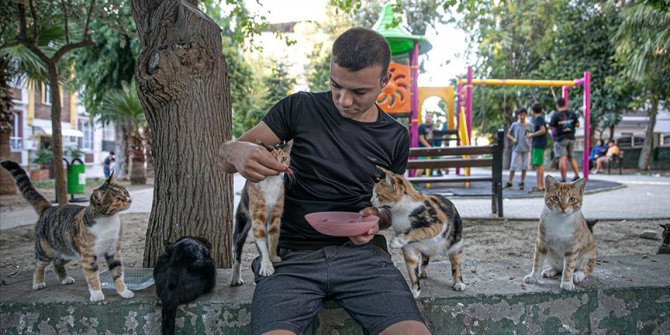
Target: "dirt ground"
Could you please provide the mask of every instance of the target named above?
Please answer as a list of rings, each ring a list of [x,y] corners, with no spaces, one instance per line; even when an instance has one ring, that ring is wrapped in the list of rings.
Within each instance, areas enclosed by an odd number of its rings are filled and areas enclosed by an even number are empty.
[[[464,224],[464,249],[462,257],[463,261],[494,261],[498,259],[509,259],[529,263],[533,253],[533,247],[537,232],[537,221],[471,220],[465,219]],[[669,224],[670,220],[640,220],[638,221],[602,221],[597,223],[594,230],[599,249],[599,256],[630,255],[644,255],[655,254],[661,242],[660,237],[662,230],[659,224]],[[32,270],[34,266],[34,234],[32,226],[23,226],[0,231],[0,267],[3,273],[16,272],[12,270]],[[123,229],[122,250],[125,267],[130,268],[142,267],[142,262],[145,238],[149,214],[122,214]],[[257,254],[252,239],[248,238],[243,259],[243,268],[248,268],[251,261]],[[646,230],[653,230],[657,236],[656,240],[640,238],[640,234]],[[401,253],[397,250],[392,250],[393,257],[397,264],[402,262]],[[68,267],[78,267],[77,262],[71,262]],[[436,261],[449,259],[445,257],[435,257]],[[385,230],[384,234],[390,239],[391,232]],[[103,264],[102,269],[106,268]]]

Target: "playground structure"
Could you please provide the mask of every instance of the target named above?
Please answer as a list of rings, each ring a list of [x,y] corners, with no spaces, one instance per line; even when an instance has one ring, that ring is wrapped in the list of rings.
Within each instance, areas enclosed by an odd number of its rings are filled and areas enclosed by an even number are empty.
[[[472,129],[472,90],[475,85],[506,86],[531,86],[562,87],[562,96],[568,105],[569,99],[569,88],[584,85],[583,101],[584,111],[584,139],[583,162],[582,166],[583,170],[583,177],[588,180],[589,172],[590,125],[590,72],[584,72],[584,77],[573,80],[538,80],[516,79],[473,79],[473,71],[471,65],[467,69],[467,76],[466,80],[460,79],[457,82],[458,102],[459,114],[464,114],[466,122],[465,126],[469,139]]]
[[[471,65],[467,69],[467,79],[458,79],[456,93],[459,101],[455,112],[454,93],[453,87],[418,87],[418,54],[428,52],[432,47],[430,43],[425,36],[413,35],[401,26],[386,28],[393,21],[393,7],[390,3],[382,7],[381,15],[372,28],[378,32],[388,40],[392,56],[409,54],[409,66],[396,63],[390,63],[389,70],[392,74],[391,80],[379,96],[377,102],[387,112],[398,117],[409,117],[408,126],[410,130],[410,147],[418,147],[418,127],[422,119],[422,107],[427,98],[435,96],[441,98],[447,106],[447,121],[448,129],[457,129],[457,146],[469,146],[472,133],[472,98],[474,85],[507,86],[531,86],[562,87],[562,97],[569,103],[569,88],[583,85],[584,125],[583,177],[588,179],[589,173],[590,123],[590,72],[585,72],[583,77],[573,80],[538,80],[516,79],[473,79],[473,71]],[[469,176],[469,168],[465,168],[465,174]],[[457,120],[456,126],[453,120]],[[457,112],[458,118],[454,117]],[[410,176],[414,175],[411,170]]]

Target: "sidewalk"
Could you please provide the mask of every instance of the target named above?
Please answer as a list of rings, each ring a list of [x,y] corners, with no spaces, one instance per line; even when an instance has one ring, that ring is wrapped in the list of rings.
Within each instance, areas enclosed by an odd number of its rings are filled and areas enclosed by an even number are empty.
[[[618,186],[600,190],[595,193],[586,193],[582,210],[585,216],[590,219],[609,220],[662,219],[670,218],[670,197],[667,192],[670,188],[670,177],[634,175],[602,175],[590,175],[590,181],[605,181]],[[537,220],[545,203],[541,196],[513,197],[504,195],[504,219]],[[458,209],[462,217],[468,219],[498,219],[495,215],[491,214],[491,197],[461,197],[448,195]],[[26,225],[33,225],[37,219],[35,211],[27,206],[17,210],[2,212],[0,216],[0,230]],[[123,213],[150,213],[153,199],[153,188],[131,192],[133,203],[130,209]],[[240,192],[244,184],[245,179],[238,174],[234,175],[235,209],[240,197]],[[535,180],[535,176],[533,172],[528,172],[527,181]],[[436,189],[430,191],[440,191]]]

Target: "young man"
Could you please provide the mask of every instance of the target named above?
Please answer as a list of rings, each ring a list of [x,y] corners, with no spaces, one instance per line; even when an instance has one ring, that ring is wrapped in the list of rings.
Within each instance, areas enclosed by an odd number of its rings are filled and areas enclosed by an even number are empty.
[[[390,214],[387,209],[371,207],[370,200],[374,183],[380,174],[377,166],[385,167],[396,173],[404,173],[409,153],[409,138],[407,129],[380,109],[374,102],[391,77],[387,70],[390,60],[390,49],[384,37],[370,29],[352,28],[338,37],[333,46],[330,71],[331,91],[320,93],[300,92],[283,99],[273,107],[260,123],[236,140],[224,143],[220,150],[223,168],[228,173],[238,172],[248,180],[259,181],[282,172],[286,167],[274,159],[266,149],[253,143],[275,144],[293,139],[291,167],[296,178],[295,184],[286,190],[279,245],[279,255],[283,261],[274,263],[275,273],[269,276],[258,276],[259,259],[254,260],[252,268],[256,274],[256,286],[252,303],[251,322],[254,334],[299,334],[304,333],[327,299],[336,300],[369,334],[429,334],[406,282],[383,248],[386,242],[377,245],[373,239],[378,230],[390,227]],[[320,235],[306,221],[303,215],[320,211],[357,211],[364,216],[373,214],[380,216],[380,223],[362,235],[343,238]]]
[[[420,124],[417,130],[418,138],[418,147],[432,147],[433,139],[433,113],[427,111],[424,116],[424,120],[422,124]],[[424,169],[416,169],[416,176],[423,176],[424,172]]]
[[[538,103],[534,103],[531,108],[533,119],[533,132],[527,135],[528,138],[532,140],[531,164],[536,170],[536,187],[533,187],[530,192],[544,192],[544,163],[545,149],[547,144],[546,133],[546,122],[543,113],[542,106]]]
[[[505,188],[512,188],[514,184],[512,184],[517,167],[520,167],[521,171],[521,180],[519,184],[519,190],[525,190],[525,179],[529,162],[528,156],[530,149],[530,141],[527,137],[527,135],[533,132],[532,125],[526,122],[527,111],[525,108],[521,108],[514,112],[518,121],[514,122],[506,135],[514,144],[511,161],[509,177]]]
[[[556,101],[557,112],[553,114],[549,124],[550,130],[552,134],[556,134],[554,140],[554,155],[559,158],[559,167],[561,175],[561,181],[565,183],[567,174],[567,166],[569,161],[574,172],[573,182],[580,178],[577,163],[574,158],[575,132],[577,127],[579,127],[579,121],[577,115],[568,110],[566,100],[559,97]]]

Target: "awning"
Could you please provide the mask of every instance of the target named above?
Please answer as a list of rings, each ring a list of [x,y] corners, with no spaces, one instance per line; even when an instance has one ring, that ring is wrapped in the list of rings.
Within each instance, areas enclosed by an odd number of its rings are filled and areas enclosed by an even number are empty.
[[[53,131],[51,127],[39,127],[35,126],[34,129],[34,135],[51,136],[53,135]],[[62,136],[83,137],[83,133],[77,129],[63,128],[62,127],[61,132]]]

